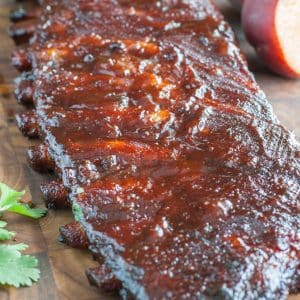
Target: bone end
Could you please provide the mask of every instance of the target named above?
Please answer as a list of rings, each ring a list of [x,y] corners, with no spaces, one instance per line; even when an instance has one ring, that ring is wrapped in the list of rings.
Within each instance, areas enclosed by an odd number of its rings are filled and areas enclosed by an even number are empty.
[[[90,268],[86,270],[86,274],[90,284],[96,286],[104,292],[109,293],[115,293],[119,291],[122,287],[121,283],[105,265],[101,265],[101,266],[94,268]]]
[[[67,188],[65,188],[61,181],[51,181],[50,183],[46,183],[41,185],[40,187],[42,192],[46,207],[48,208],[57,209],[69,208],[71,206],[70,205],[68,201],[68,192]]]
[[[22,8],[24,7],[20,7],[16,9],[11,11],[9,17],[11,22],[19,22],[21,21],[33,19],[39,17],[41,13],[41,9],[39,8],[34,8],[29,10]]]
[[[33,95],[34,91],[33,84],[33,75],[30,73],[25,72],[15,79],[14,84],[15,87],[14,92],[15,97],[20,104],[29,105],[33,104]]]
[[[60,232],[62,240],[65,243],[69,246],[75,248],[83,249],[87,249],[88,247],[88,240],[86,234],[81,225],[77,222],[72,222],[68,224],[60,227]]]
[[[37,138],[39,135],[39,130],[37,117],[35,111],[29,111],[25,112],[22,112],[15,115],[16,122],[18,126],[18,127],[24,136],[26,136],[30,138]]]
[[[9,36],[13,39],[16,45],[19,45],[28,43],[30,39],[33,35],[36,29],[36,25],[31,21],[33,20],[27,20],[20,22],[11,24],[8,30],[8,32]]]
[[[28,155],[28,159],[29,163],[34,170],[41,172],[49,171],[53,171],[55,167],[55,164],[50,155],[48,151],[48,147],[44,144],[41,144],[37,146],[33,146],[29,148],[27,153]]]
[[[24,71],[30,71],[32,68],[32,64],[29,53],[24,49],[19,49],[12,52],[12,56],[11,58],[12,64],[17,70],[21,72]]]

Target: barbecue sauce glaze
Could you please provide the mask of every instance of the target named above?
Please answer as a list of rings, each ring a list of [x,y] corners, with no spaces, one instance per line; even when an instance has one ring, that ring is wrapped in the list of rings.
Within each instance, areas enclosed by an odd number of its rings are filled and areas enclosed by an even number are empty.
[[[41,1],[43,9],[39,24],[28,48],[31,60],[34,92],[33,97],[41,135],[66,187],[71,190],[70,196],[75,216],[85,230],[92,250],[96,256],[102,253],[108,266],[130,294],[139,299],[286,299],[290,288],[296,290],[299,280],[299,147],[293,136],[279,124],[263,93],[257,85],[237,45],[232,31],[214,5],[209,0],[122,1],[105,0],[83,1],[46,1]]]

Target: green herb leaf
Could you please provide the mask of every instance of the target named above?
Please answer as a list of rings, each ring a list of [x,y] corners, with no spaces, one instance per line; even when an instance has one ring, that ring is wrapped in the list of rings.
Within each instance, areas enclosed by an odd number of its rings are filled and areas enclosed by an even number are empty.
[[[14,190],[5,184],[4,183],[0,183],[0,188],[1,194],[0,201],[0,205],[4,207],[4,206],[8,205],[12,202],[16,202],[20,200],[25,193],[25,191],[23,191],[19,192]]]
[[[45,209],[37,208],[31,208],[26,204],[25,204],[18,203],[13,205],[7,210],[11,212],[12,212],[36,219],[40,218],[45,215],[46,211]]]
[[[83,217],[83,213],[82,209],[79,204],[74,201],[72,205],[72,210],[74,217],[75,220],[79,222]]]
[[[45,209],[37,208],[31,208],[29,205],[22,203],[19,202],[25,193],[24,191],[20,192],[18,192],[14,190],[5,184],[4,183],[0,183],[0,189],[1,193],[0,202],[0,216],[3,211],[8,211],[12,212],[33,218],[37,219],[45,215],[46,211]]]
[[[24,244],[10,245],[0,244],[0,285],[11,285],[16,287],[25,286],[30,286],[33,282],[38,280],[40,276],[40,272],[37,267],[38,263],[37,259],[33,256],[29,255],[22,255],[21,251],[25,250],[28,246]],[[0,218],[4,211],[8,211],[34,218],[41,218],[46,212],[46,210],[38,208],[32,208],[28,205],[20,202],[21,198],[25,193],[24,191],[20,192],[14,190],[5,184],[0,182]],[[8,223],[0,220],[0,241],[11,239],[16,233],[4,229]]]
[[[24,244],[19,244],[15,245],[0,245],[0,284],[3,285],[8,284],[16,287],[25,286],[30,286],[33,282],[38,280],[40,276],[40,272],[37,268],[38,263],[37,259],[33,256],[27,255],[22,255],[20,251],[25,250],[28,246]]]
[[[15,233],[7,230],[6,229],[2,229],[8,224],[6,222],[2,221],[0,221],[0,241],[8,240],[15,236]]]

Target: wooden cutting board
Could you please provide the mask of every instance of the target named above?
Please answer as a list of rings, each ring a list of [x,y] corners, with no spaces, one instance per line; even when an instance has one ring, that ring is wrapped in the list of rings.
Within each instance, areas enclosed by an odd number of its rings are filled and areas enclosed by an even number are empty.
[[[88,252],[69,248],[57,241],[58,231],[59,226],[67,223],[73,219],[69,211],[56,211],[50,210],[46,217],[38,221],[31,220],[23,217],[5,214],[4,218],[9,224],[8,228],[17,232],[16,242],[25,242],[30,246],[27,252],[36,255],[40,261],[41,279],[38,283],[29,288],[16,289],[8,287],[0,288],[0,299],[19,300],[34,300],[77,299],[82,300],[105,299],[117,299],[117,297],[103,295],[95,288],[91,287],[88,283],[84,273],[85,268],[95,265]],[[19,5],[13,0],[0,0],[0,182],[4,182],[13,187],[20,190],[25,189],[27,198],[32,199],[39,206],[43,206],[39,189],[39,183],[49,180],[49,176],[43,176],[32,171],[26,162],[25,152],[28,146],[36,143],[38,141],[28,140],[21,135],[14,122],[14,114],[25,109],[17,104],[12,94],[12,82],[17,73],[10,65],[10,53],[14,46],[7,34],[7,29],[9,25],[8,16],[11,9]],[[235,14],[225,0],[218,0],[220,5],[226,17],[237,31],[241,46],[247,56],[250,67],[255,74],[257,80],[268,96],[278,117],[287,128],[294,131],[296,135],[300,138],[300,81],[293,81],[280,78],[268,72],[257,59],[252,49],[245,41],[240,29],[238,14]],[[289,299],[300,300],[300,296],[293,296]]]

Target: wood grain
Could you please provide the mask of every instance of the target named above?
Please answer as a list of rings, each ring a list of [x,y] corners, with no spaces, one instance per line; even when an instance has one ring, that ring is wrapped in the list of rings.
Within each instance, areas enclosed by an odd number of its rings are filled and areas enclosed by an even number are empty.
[[[5,218],[9,223],[9,229],[18,232],[15,242],[25,242],[30,246],[27,252],[35,255],[39,258],[41,271],[41,280],[29,288],[0,288],[0,299],[15,300],[35,300],[78,299],[83,300],[106,299],[117,299],[110,296],[102,295],[99,291],[88,284],[84,272],[85,268],[95,265],[87,251],[81,251],[68,248],[57,241],[58,231],[59,226],[67,223],[72,219],[70,211],[50,211],[46,217],[38,221],[32,220],[18,216],[6,214]],[[12,95],[12,82],[17,73],[10,65],[10,53],[14,46],[12,42],[7,35],[8,19],[9,10],[18,5],[14,0],[0,0],[0,180],[18,189],[25,189],[27,197],[35,202],[39,206],[43,205],[39,189],[40,182],[48,180],[47,176],[38,175],[30,169],[26,162],[25,152],[28,146],[37,143],[21,136],[14,122],[14,114],[25,109],[18,105]],[[240,28],[238,15],[234,13],[225,0],[218,1],[227,18],[233,25],[241,42],[241,46],[247,56],[251,69],[273,105],[275,111],[282,123],[300,137],[300,82],[283,79],[268,72],[257,59],[251,47],[246,43]],[[291,296],[289,300],[300,300],[300,296]]]

